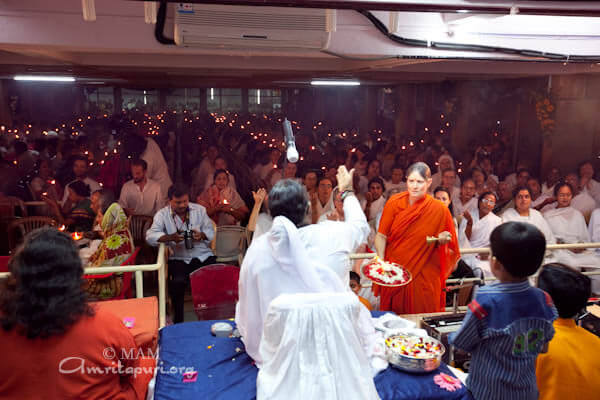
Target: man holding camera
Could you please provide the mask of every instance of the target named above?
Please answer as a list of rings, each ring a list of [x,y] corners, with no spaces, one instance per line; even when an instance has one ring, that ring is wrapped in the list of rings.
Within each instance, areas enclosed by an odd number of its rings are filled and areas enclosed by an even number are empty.
[[[210,243],[215,235],[214,227],[203,206],[189,202],[189,193],[187,187],[176,183],[170,187],[168,191],[169,204],[158,211],[154,217],[152,227],[146,232],[146,240],[151,246],[156,246],[160,243],[165,243],[171,248],[173,252],[168,261],[168,276],[169,292],[174,310],[174,323],[183,322],[184,293],[190,273],[199,268],[216,262],[216,258],[210,248]]]

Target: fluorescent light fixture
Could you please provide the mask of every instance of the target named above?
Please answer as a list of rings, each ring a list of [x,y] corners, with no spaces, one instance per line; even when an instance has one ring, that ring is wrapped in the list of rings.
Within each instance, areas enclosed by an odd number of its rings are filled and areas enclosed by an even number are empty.
[[[146,1],[144,3],[145,23],[148,24],[156,24],[157,20],[157,2],[152,2]]]
[[[310,85],[317,86],[359,86],[361,82],[354,80],[312,80]]]
[[[95,0],[82,0],[82,9],[83,17],[84,21],[96,21],[96,19]]]
[[[213,100],[214,100],[214,88],[210,88],[210,99]]]
[[[144,96],[143,97],[144,105],[147,105],[147,95],[146,97],[147,93],[145,89],[143,92]]]
[[[68,76],[46,76],[26,75],[18,75],[14,76],[14,80],[19,81],[33,81],[54,82],[74,82],[76,78]]]
[[[261,101],[260,97],[261,91],[260,93],[260,89],[257,89],[257,104],[261,105],[260,104],[260,100]]]

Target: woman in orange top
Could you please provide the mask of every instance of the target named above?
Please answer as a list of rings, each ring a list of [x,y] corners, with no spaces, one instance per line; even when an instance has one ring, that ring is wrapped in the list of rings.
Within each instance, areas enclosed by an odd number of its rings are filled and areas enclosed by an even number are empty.
[[[444,289],[446,280],[460,257],[457,237],[451,213],[447,207],[427,194],[432,182],[430,169],[425,163],[419,162],[412,165],[407,171],[407,191],[393,196],[386,202],[375,242],[375,246],[378,256],[386,261],[398,263],[408,270],[412,276],[412,281],[406,286],[395,288],[374,285],[375,294],[381,296],[380,307],[382,311],[390,310],[398,314],[422,313],[442,311],[445,303]],[[438,236],[439,240],[434,244],[426,244],[426,236]]]
[[[0,353],[2,357],[0,368],[0,399],[103,399],[124,400],[145,399],[147,385],[152,375],[153,359],[137,358],[137,349],[133,337],[121,320],[109,312],[94,309],[87,304],[84,290],[83,270],[77,249],[70,237],[54,229],[44,228],[33,232],[26,239],[24,245],[13,257],[10,264],[11,275],[0,291]]]

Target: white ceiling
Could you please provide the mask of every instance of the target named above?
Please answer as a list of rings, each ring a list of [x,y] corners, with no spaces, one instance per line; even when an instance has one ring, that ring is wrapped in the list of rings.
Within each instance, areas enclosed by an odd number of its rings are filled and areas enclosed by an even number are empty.
[[[0,78],[10,78],[19,72],[72,74],[85,82],[151,87],[248,86],[256,87],[304,85],[313,77],[356,77],[366,84],[388,85],[404,82],[440,81],[447,79],[487,79],[564,74],[600,73],[600,63],[549,62],[503,54],[448,51],[398,45],[382,35],[365,17],[351,10],[337,11],[337,30],[332,33],[328,50],[354,58],[389,58],[377,61],[346,59],[316,51],[286,52],[243,50],[213,50],[161,45],[154,38],[154,25],[144,23],[144,3],[115,0],[95,1],[96,21],[90,22],[83,21],[81,2],[66,0],[43,1],[4,0],[0,5]],[[527,16],[509,23],[505,17],[490,16],[461,18],[435,13],[404,13],[399,16],[398,34],[408,37],[440,41],[508,46],[559,53],[588,54],[600,53],[600,18],[552,17],[544,21]],[[164,34],[173,37],[173,7],[171,3]],[[377,17],[387,22],[390,13],[377,11]]]

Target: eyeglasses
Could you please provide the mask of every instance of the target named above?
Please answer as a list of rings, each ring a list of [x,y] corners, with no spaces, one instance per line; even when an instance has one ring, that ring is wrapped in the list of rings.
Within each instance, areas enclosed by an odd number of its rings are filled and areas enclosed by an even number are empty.
[[[495,205],[497,201],[488,199],[483,199],[482,202],[491,206]]]

